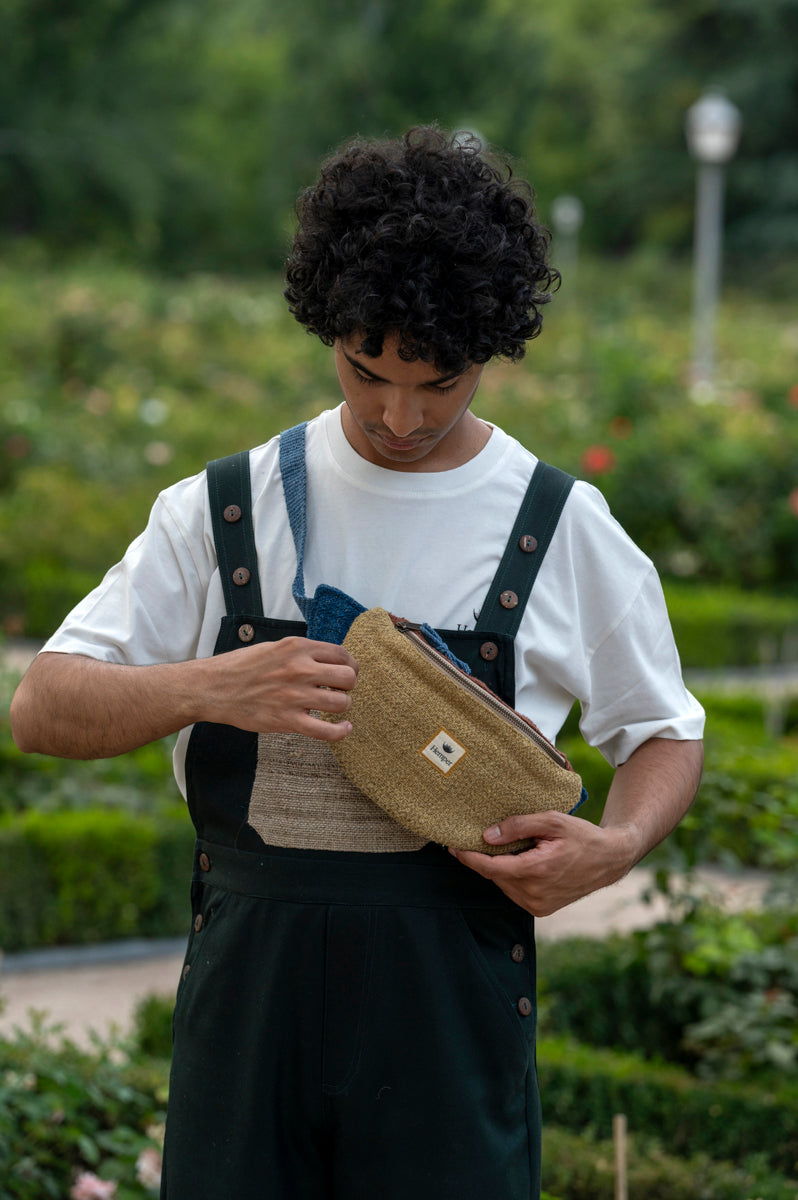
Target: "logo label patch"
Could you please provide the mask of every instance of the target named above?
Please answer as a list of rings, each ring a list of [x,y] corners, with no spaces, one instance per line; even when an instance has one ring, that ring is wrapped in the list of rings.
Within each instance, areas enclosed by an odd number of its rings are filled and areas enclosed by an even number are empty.
[[[435,766],[442,774],[448,774],[469,751],[461,745],[445,730],[441,729],[438,733],[419,753]]]

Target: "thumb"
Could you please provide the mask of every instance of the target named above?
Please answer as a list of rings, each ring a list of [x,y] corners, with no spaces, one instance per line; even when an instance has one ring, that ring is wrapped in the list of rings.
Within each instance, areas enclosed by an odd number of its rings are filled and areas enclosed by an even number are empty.
[[[482,837],[489,844],[499,845],[527,838],[540,838],[561,836],[568,818],[565,814],[552,810],[539,813],[511,816],[485,830]]]

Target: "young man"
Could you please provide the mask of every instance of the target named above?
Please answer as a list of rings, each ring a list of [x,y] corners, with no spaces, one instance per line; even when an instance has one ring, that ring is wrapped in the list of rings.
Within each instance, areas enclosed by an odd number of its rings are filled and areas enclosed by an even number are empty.
[[[171,1200],[441,1200],[532,1200],[539,1195],[539,1111],[534,1060],[534,919],[619,879],[675,826],[693,799],[701,768],[702,711],[684,687],[659,582],[650,561],[628,540],[593,487],[577,482],[568,497],[531,594],[508,633],[500,608],[486,603],[512,532],[510,566],[520,589],[535,557],[536,537],[513,531],[537,458],[470,408],[487,360],[521,358],[555,282],[528,188],[482,156],[478,146],[424,127],[395,142],[357,142],[331,158],[301,201],[286,294],[295,317],[333,349],[344,404],[310,422],[306,430],[307,538],[304,566],[309,595],[322,582],[415,621],[433,623],[477,674],[554,738],[576,697],[582,705],[582,733],[617,767],[600,826],[562,813],[520,814],[485,832],[486,845],[533,838],[525,853],[494,856],[427,845],[387,817],[341,775],[329,744],[352,731],[346,717],[359,666],[340,645],[308,639],[293,592],[297,563],[277,439],[250,452],[251,500],[241,473],[185,480],[160,495],[146,530],[49,642],[19,687],[11,715],[22,749],[85,758],[117,754],[178,730],[176,773],[198,831],[192,899],[194,920],[178,995],[162,1196]]]

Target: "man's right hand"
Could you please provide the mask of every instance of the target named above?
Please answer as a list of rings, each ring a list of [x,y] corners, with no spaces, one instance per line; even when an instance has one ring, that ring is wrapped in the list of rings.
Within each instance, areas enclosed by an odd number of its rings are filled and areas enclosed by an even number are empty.
[[[213,692],[211,714],[203,718],[257,732],[299,732],[326,741],[341,740],[351,729],[349,722],[332,723],[310,715],[314,711],[343,714],[352,706],[350,693],[357,681],[357,662],[342,646],[289,636],[279,641],[244,648],[203,661],[217,679]]]
[[[197,660],[144,666],[121,665],[74,654],[46,652],[38,656],[19,685],[11,706],[12,733],[21,750],[79,759],[112,757],[201,721],[229,724],[254,732],[297,732],[326,741],[341,740],[351,729],[349,722],[331,723],[310,715],[313,710],[343,714],[351,705],[349,693],[357,681],[357,663],[342,646],[292,637]]]

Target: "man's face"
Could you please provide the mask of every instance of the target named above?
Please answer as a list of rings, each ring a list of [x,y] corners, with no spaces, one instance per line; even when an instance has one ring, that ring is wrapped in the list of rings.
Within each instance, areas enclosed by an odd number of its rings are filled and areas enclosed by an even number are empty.
[[[348,441],[363,458],[377,465],[400,471],[442,471],[461,465],[475,455],[488,440],[490,429],[469,411],[482,374],[482,365],[473,365],[464,372],[453,376],[440,375],[433,365],[419,360],[407,362],[398,357],[396,337],[386,338],[381,356],[371,357],[360,352],[361,336],[356,334],[335,343],[336,369],[345,401],[342,423]]]

